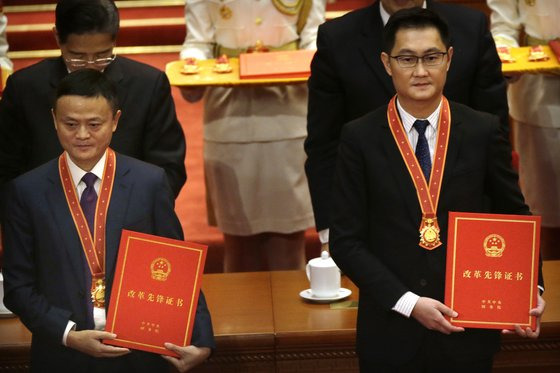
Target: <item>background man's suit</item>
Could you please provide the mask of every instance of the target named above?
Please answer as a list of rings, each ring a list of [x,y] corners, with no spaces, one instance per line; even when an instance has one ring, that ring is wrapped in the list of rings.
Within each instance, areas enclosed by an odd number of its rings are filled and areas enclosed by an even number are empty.
[[[306,169],[312,200],[317,230],[329,228],[329,216],[332,182],[340,133],[344,124],[363,115],[380,106],[386,105],[395,93],[393,85],[380,60],[383,25],[379,8],[380,4],[377,2],[371,6],[350,13],[345,16],[327,22],[319,27],[317,43],[317,53],[313,59],[309,84],[308,135],[305,146],[308,157]],[[508,125],[508,112],[505,82],[501,73],[501,66],[493,40],[488,30],[488,23],[483,13],[467,8],[427,0],[427,8],[434,11],[447,21],[454,51],[452,64],[448,73],[444,93],[450,100],[457,101],[475,109],[499,115],[505,130]]]
[[[92,321],[87,315],[90,284],[86,284],[85,275],[87,269],[81,245],[61,186],[57,158],[14,180],[9,186],[9,194],[6,202],[8,217],[4,224],[4,249],[5,305],[18,315],[33,334],[31,359],[33,368],[42,371],[55,372],[64,367],[67,371],[78,372],[87,367],[109,362],[102,370],[115,368],[114,359],[96,359],[61,345],[63,334],[69,319],[77,323],[77,330],[93,329]],[[183,239],[181,226],[173,210],[174,201],[163,170],[155,166],[118,154],[114,186],[107,215],[106,252],[106,299],[110,300],[110,293],[122,228],[177,239]],[[199,346],[213,347],[213,336],[210,318],[203,293],[199,299],[191,344]],[[152,372],[156,369],[167,369],[167,363],[157,355],[137,352],[116,359],[133,363],[135,372]]]
[[[147,65],[118,56],[104,71],[117,88],[119,106],[123,112],[119,122],[119,126],[112,138],[111,147],[118,152],[159,166],[165,169],[173,193],[177,196],[186,179],[186,173],[184,164],[186,144],[183,132],[177,118],[168,80],[164,73]],[[52,105],[56,88],[60,80],[69,73],[61,57],[44,60],[27,68],[15,72],[8,80],[0,105],[0,186],[11,179],[52,159],[63,152],[56,135],[50,110]]]
[[[391,310],[406,291],[444,302],[448,211],[479,212],[484,211],[484,197],[490,198],[495,213],[530,214],[519,189],[517,175],[511,168],[511,149],[501,133],[497,117],[475,111],[463,105],[451,102],[451,124],[449,144],[437,214],[443,245],[431,251],[419,247],[419,228],[421,220],[421,211],[413,183],[387,123],[387,105],[345,125],[342,133],[333,191],[333,203],[330,247],[333,258],[341,269],[360,288],[360,304],[357,329],[357,349],[361,358],[381,360],[387,363],[404,362],[412,357],[423,343],[437,343],[444,350],[461,359],[489,357],[499,348],[499,331],[472,329],[448,336],[425,328],[413,318],[407,318]]]

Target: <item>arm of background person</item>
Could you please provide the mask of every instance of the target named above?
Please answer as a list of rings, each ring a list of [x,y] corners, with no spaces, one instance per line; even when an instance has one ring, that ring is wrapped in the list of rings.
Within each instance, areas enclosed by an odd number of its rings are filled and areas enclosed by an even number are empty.
[[[317,43],[317,51],[312,61],[311,68],[311,75],[308,82],[309,92],[307,122],[307,137],[304,144],[307,157],[305,166],[314,212],[317,230],[329,229],[330,221],[329,215],[330,207],[332,186],[340,134],[344,118],[345,103],[344,94],[334,61],[333,56],[336,52],[332,47],[328,36],[321,25],[318,32]]]
[[[214,27],[211,16],[209,13],[208,5],[203,1],[197,0],[187,0],[185,4],[186,37],[181,49],[180,56],[181,59],[192,58],[199,60],[214,58],[215,36]],[[199,101],[203,96],[205,89],[204,87],[181,87],[181,93],[184,99],[191,103]]]
[[[499,116],[501,125],[504,133],[509,134],[509,111],[507,97],[507,83],[501,71],[501,62],[498,56],[495,44],[489,29],[487,18],[480,13],[478,25],[478,59],[476,65],[476,70],[469,101],[472,108]]]
[[[312,0],[312,5],[304,27],[299,35],[299,49],[305,49],[312,50],[317,48],[316,43],[317,38],[318,28],[325,20],[326,0]]]
[[[8,44],[6,36],[7,18],[1,11],[0,13],[0,66],[4,69],[13,70],[13,65],[11,61],[7,56],[8,48]]]
[[[171,188],[175,197],[177,197],[187,178],[185,166],[186,143],[184,134],[181,125],[178,121],[174,102],[171,93],[171,88],[167,76],[162,72],[160,72],[152,92],[146,92],[151,96],[149,112],[149,117],[146,122],[148,124],[144,135],[143,150],[143,160],[149,163],[155,164],[163,168],[166,172],[169,182]]]
[[[487,0],[487,4],[491,11],[490,18],[491,22],[490,29],[497,46],[519,47],[519,35],[521,28],[521,23],[517,0]]]
[[[0,213],[5,201],[7,183],[14,178],[22,173],[25,167],[25,132],[23,125],[25,122],[21,107],[18,103],[20,95],[17,82],[15,82],[12,74],[8,79],[0,103],[0,198]]]

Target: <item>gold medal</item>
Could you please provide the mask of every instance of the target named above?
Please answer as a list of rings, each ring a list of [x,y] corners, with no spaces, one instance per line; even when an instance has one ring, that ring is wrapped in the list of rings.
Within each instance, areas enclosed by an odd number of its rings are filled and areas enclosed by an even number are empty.
[[[434,249],[438,247],[442,244],[440,238],[440,229],[437,222],[437,218],[429,218],[423,217],[421,225],[419,230],[420,234],[420,246],[428,250]]]
[[[529,6],[535,6],[536,0],[525,0],[525,1],[528,7]]]
[[[105,284],[104,279],[98,279],[92,287],[91,294],[92,301],[94,305],[94,307],[103,308],[105,304]]]
[[[225,5],[222,5],[219,10],[220,14],[221,17],[226,20],[230,19],[232,16],[232,9]]]

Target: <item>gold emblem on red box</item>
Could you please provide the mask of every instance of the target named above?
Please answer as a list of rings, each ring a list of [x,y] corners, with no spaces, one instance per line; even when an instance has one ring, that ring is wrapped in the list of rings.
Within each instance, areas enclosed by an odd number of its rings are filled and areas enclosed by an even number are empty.
[[[151,262],[150,268],[151,272],[151,276],[154,280],[161,281],[166,281],[171,271],[171,264],[166,258],[158,257]]]
[[[485,252],[486,257],[500,257],[502,256],[506,246],[506,242],[504,238],[497,234],[491,234],[485,238],[483,245]]]

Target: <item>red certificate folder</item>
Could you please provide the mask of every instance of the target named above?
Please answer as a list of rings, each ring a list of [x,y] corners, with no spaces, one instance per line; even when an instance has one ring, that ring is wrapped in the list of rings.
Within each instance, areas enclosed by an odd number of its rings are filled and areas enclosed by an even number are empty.
[[[311,50],[298,50],[296,51],[284,51],[257,53],[246,53],[240,54],[239,59],[240,71],[239,73],[240,79],[278,78],[306,78],[310,76],[310,65],[315,51]]]
[[[172,356],[179,356],[164,347],[165,341],[181,346],[189,345],[194,322],[203,270],[206,257],[206,246],[152,235],[123,230],[119,249],[106,324],[106,330],[117,335],[116,339],[102,341],[108,344]]]
[[[458,313],[458,318],[449,318],[450,322],[457,326],[472,328],[507,329],[514,329],[514,324],[535,329],[537,319],[529,314],[529,310],[537,306],[540,223],[540,216],[532,216],[484,214],[449,212],[445,298],[445,304]]]
[[[559,63],[560,61],[560,40],[553,40],[549,42],[549,45],[558,60]]]

